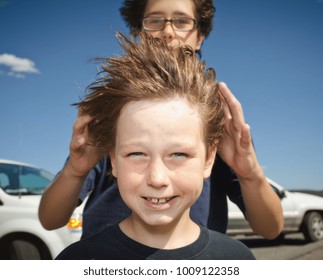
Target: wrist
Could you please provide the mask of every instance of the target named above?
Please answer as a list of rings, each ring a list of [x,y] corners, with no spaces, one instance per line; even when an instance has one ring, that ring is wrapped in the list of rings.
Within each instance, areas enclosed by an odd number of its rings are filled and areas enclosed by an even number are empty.
[[[259,164],[252,169],[253,170],[243,175],[236,174],[238,178],[240,183],[243,184],[258,183],[262,182],[265,178],[264,172],[263,171]]]
[[[76,170],[75,169],[68,161],[67,163],[63,169],[62,171],[62,175],[67,178],[77,180],[84,181],[88,173],[89,172],[80,172]]]

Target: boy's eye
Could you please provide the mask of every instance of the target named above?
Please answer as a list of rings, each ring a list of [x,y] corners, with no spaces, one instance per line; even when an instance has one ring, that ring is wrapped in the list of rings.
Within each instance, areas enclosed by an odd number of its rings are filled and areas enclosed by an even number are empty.
[[[173,19],[173,22],[176,24],[181,24],[183,25],[188,24],[190,23],[190,19],[184,18],[176,18],[178,19]]]
[[[174,153],[170,156],[172,157],[179,158],[181,158],[189,156],[185,153],[176,152],[178,153]]]
[[[132,152],[134,153],[130,153],[129,152],[128,157],[141,157],[145,155],[141,152]]]

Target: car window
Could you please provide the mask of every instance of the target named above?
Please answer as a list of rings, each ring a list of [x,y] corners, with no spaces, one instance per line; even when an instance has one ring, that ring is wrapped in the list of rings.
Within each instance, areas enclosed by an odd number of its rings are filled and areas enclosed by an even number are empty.
[[[0,186],[6,193],[14,195],[22,195],[41,194],[55,176],[44,170],[32,167],[13,164],[0,164]]]
[[[0,186],[1,188],[6,187],[9,185],[9,179],[6,173],[0,172]]]

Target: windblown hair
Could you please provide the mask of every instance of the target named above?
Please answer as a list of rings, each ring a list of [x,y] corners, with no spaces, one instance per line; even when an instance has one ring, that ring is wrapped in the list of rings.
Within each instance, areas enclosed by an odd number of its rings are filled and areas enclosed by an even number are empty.
[[[125,0],[123,5],[120,9],[121,15],[127,24],[133,34],[137,34],[142,28],[142,22],[145,10],[148,0]],[[213,23],[212,23],[215,11],[215,8],[213,4],[213,0],[192,0],[194,4],[195,8],[195,16],[197,20],[198,32],[199,35],[204,35],[206,38],[212,30]]]
[[[105,152],[109,153],[115,145],[117,122],[123,108],[130,102],[146,100],[159,101],[174,99],[181,99],[186,101],[192,108],[196,108],[200,116],[205,144],[207,148],[213,145],[216,140],[220,140],[223,130],[224,119],[223,102],[216,81],[216,75],[213,68],[207,69],[205,63],[199,60],[190,46],[170,47],[163,40],[152,37],[144,32],[138,35],[140,43],[133,37],[129,39],[120,33],[116,33],[118,40],[126,54],[110,58],[100,59],[103,63],[100,78],[89,86],[89,91],[84,100],[76,104],[84,113],[95,118],[89,126],[90,141],[95,145],[103,147]]]

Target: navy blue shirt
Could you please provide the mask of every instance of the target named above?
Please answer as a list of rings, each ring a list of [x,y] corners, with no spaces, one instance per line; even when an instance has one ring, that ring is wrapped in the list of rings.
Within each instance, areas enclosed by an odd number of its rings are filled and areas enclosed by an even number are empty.
[[[72,244],[63,250],[56,258],[58,260],[176,260],[186,259],[207,260],[255,260],[255,256],[242,242],[217,232],[201,227],[201,232],[199,238],[194,242],[186,246],[180,248],[167,250],[150,247],[140,243],[130,238],[123,233],[117,224],[106,228],[100,233]]]
[[[89,173],[84,183],[79,199],[82,201],[89,195],[88,201],[86,203],[83,214],[83,233],[82,238],[84,238],[100,232],[108,226],[118,223],[130,215],[130,210],[122,200],[116,183],[109,174],[111,170],[111,164],[109,158],[104,157]],[[222,161],[220,157],[217,157],[210,178],[204,181],[203,188],[201,195],[194,205],[191,208],[191,218],[200,225],[219,232],[225,233],[228,221],[228,215],[227,196],[243,211],[245,211],[239,183],[233,171]]]

